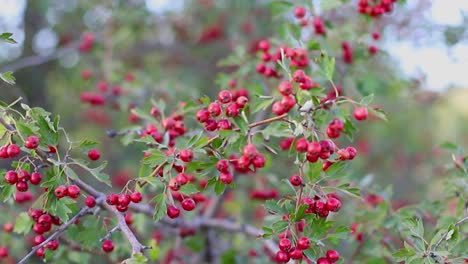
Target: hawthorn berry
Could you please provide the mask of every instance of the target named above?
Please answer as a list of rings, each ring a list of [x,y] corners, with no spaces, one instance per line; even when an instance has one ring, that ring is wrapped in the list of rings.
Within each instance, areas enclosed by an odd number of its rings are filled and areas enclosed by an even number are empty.
[[[87,196],[85,199],[85,205],[90,208],[91,208],[95,207],[96,203],[96,201],[94,197],[92,196]]]
[[[8,248],[6,247],[0,247],[0,258],[4,258],[8,257],[9,253]]]
[[[232,101],[233,97],[232,93],[230,91],[226,90],[223,90],[218,93],[218,99],[222,104],[226,104]]]
[[[25,147],[29,149],[36,149],[39,145],[39,138],[36,136],[29,136],[25,141]]]
[[[39,248],[36,252],[36,256],[42,258],[45,256],[45,247],[43,247]]]
[[[196,205],[195,201],[191,198],[185,198],[181,203],[182,208],[187,211],[193,211],[191,210],[195,209]]]
[[[239,96],[236,100],[236,105],[240,108],[244,108],[245,106],[249,101],[249,99],[245,96]]]
[[[44,214],[42,215],[38,218],[37,223],[43,226],[47,226],[51,224],[52,222],[52,217],[48,214]]]
[[[301,250],[305,250],[309,248],[310,246],[310,242],[309,238],[305,237],[301,237],[297,240],[296,247]]]
[[[243,156],[244,156],[251,160],[252,159],[257,155],[257,150],[255,146],[256,145],[251,144],[247,144],[243,149]]]
[[[203,123],[207,122],[210,116],[210,114],[207,110],[203,109],[202,109],[198,111],[197,110],[196,116],[195,116],[198,121],[202,123]]]
[[[126,213],[124,218],[127,225],[131,225],[133,222],[133,215],[130,213]]]
[[[18,175],[15,171],[9,170],[11,171],[7,171],[4,177],[5,181],[11,185],[16,184],[18,180]]]
[[[53,251],[55,251],[59,246],[59,241],[56,239],[49,241],[46,245],[45,247]]]
[[[172,219],[177,218],[180,214],[180,210],[176,207],[172,205],[170,205],[169,207],[168,205],[166,212],[168,217]]]
[[[7,146],[4,146],[0,147],[0,158],[4,159],[9,158],[9,157],[7,153]]]
[[[216,169],[220,172],[228,172],[229,170],[229,164],[228,160],[222,159],[224,160],[219,160],[216,164]]]
[[[78,186],[74,185],[71,185],[67,187],[67,194],[70,198],[75,199],[79,197],[80,195],[80,188]]]
[[[14,158],[18,156],[19,156],[19,155],[21,151],[19,147],[15,144],[12,144],[7,147],[7,154],[9,158]]]
[[[116,208],[119,212],[126,212],[128,209],[128,205],[124,204],[118,204],[117,203]]]
[[[281,251],[281,250],[276,253],[276,257],[275,258],[278,263],[285,263],[289,261],[290,259],[290,258],[287,252]]]
[[[222,172],[219,177],[220,182],[224,183],[225,184],[231,184],[233,180],[233,176],[232,173],[228,172]]]
[[[155,117],[159,117],[161,116],[161,112],[159,108],[157,107],[152,107],[150,111],[151,116]]]
[[[298,260],[302,259],[303,255],[303,253],[300,249],[294,248],[290,250],[289,255],[290,258],[296,260]]]
[[[181,185],[177,180],[176,178],[172,178],[171,180],[170,178],[169,184],[168,182],[169,187],[172,191],[176,191],[180,190],[181,186]]]
[[[216,117],[220,115],[222,111],[222,105],[217,102],[211,102],[208,106],[208,114],[214,117]]]
[[[179,152],[179,156],[182,161],[187,162],[191,162],[193,160],[194,156],[193,151],[188,149],[183,149]]]
[[[45,241],[47,239],[42,235],[36,235],[33,240],[34,245],[38,245]]]
[[[291,248],[292,244],[290,240],[286,238],[284,238],[279,241],[278,245],[281,251],[289,252],[289,251]]]
[[[299,138],[296,142],[296,151],[302,153],[307,151],[309,143],[306,138]]]
[[[366,107],[356,107],[353,112],[353,115],[356,120],[361,121],[366,120],[368,116],[368,111]]]
[[[33,172],[30,177],[30,183],[34,185],[38,185],[42,180],[42,175],[38,172]]]
[[[258,42],[258,49],[263,50],[261,51],[267,52],[269,50],[270,46],[270,42],[267,40],[262,40]]]
[[[300,19],[304,17],[306,13],[306,11],[305,7],[301,6],[297,6],[296,8],[295,6],[294,12],[294,16],[298,19]]]
[[[89,159],[93,160],[94,161],[98,160],[100,157],[100,152],[96,149],[91,149],[90,151],[89,149],[88,155]]]
[[[118,205],[125,207],[126,207],[130,204],[131,200],[130,195],[126,194],[120,194],[118,197]]]
[[[112,240],[104,240],[102,244],[102,248],[104,252],[112,252],[114,249],[114,244]]]
[[[337,198],[329,197],[326,203],[326,208],[328,211],[337,212],[340,210],[342,205],[340,200],[336,199]]]
[[[335,250],[328,250],[326,253],[326,257],[330,262],[334,262],[338,261],[339,257],[340,259],[340,254]]]
[[[139,192],[135,192],[131,194],[130,197],[131,201],[134,203],[138,203],[142,201],[142,194]]]
[[[320,258],[317,259],[317,264],[333,264],[325,257],[322,257]]]
[[[20,192],[25,192],[27,191],[29,187],[27,182],[23,181],[20,181],[16,183],[16,189]]]
[[[290,180],[290,183],[294,186],[299,186],[301,185],[303,181],[302,177],[296,174],[294,175],[292,175],[289,180]]]
[[[118,203],[119,196],[117,194],[113,193],[112,193],[106,196],[106,203],[108,203],[110,205],[117,205]]]

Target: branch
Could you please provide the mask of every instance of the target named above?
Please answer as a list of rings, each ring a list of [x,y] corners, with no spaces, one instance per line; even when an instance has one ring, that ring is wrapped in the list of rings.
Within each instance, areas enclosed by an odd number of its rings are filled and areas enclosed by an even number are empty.
[[[436,243],[433,248],[432,251],[436,251],[438,247],[439,247],[443,240],[445,240],[448,235],[449,231],[447,231]],[[468,220],[468,215],[467,215],[455,223],[454,226],[456,227],[464,222]],[[430,255],[435,257],[437,255],[433,254]]]
[[[83,207],[78,213],[66,222],[58,227],[48,238],[38,245],[34,246],[28,254],[21,259],[18,263],[19,264],[27,263],[26,262],[36,251],[44,246],[49,242],[57,237],[61,234],[71,225],[78,219],[84,216],[93,212],[93,208],[85,207]]]

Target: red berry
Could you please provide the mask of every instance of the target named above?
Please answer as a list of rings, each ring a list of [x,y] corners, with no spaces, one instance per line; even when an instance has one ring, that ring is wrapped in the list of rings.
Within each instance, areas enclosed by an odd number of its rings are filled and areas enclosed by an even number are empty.
[[[49,250],[55,251],[59,246],[59,241],[56,239],[50,241],[46,244],[46,248],[51,249]]]
[[[120,205],[124,207],[126,207],[130,204],[131,200],[130,195],[126,194],[120,194],[118,200],[118,205]]]
[[[18,183],[19,181],[23,181],[25,182],[29,180],[30,179],[30,175],[28,171],[23,169],[22,169],[18,171]]]
[[[294,16],[298,19],[300,19],[304,17],[306,13],[306,9],[302,6],[297,6],[294,10]]]
[[[374,55],[378,53],[378,49],[377,46],[373,45],[372,45],[368,47],[368,50],[369,54]]]
[[[280,263],[285,263],[289,261],[290,259],[290,258],[287,252],[281,251],[281,250],[276,253],[276,257],[275,257],[277,262]]]
[[[301,179],[303,178],[298,175],[292,175],[290,178],[290,183],[294,186],[299,186],[301,185],[303,180]]]
[[[112,240],[106,240],[102,243],[102,247],[103,251],[108,252],[112,252],[114,249],[114,244]]]
[[[261,154],[257,154],[253,159],[252,161],[252,165],[256,168],[261,168],[265,166],[266,160],[265,156]]]
[[[138,203],[142,201],[142,194],[139,192],[135,192],[131,194],[130,197],[132,202],[134,203]]]
[[[303,83],[306,79],[306,75],[304,71],[302,70],[296,70],[293,74],[292,79],[293,77],[293,80],[297,83]]]
[[[289,252],[289,256],[291,259],[298,260],[302,259],[303,254],[302,251],[296,248],[294,248]]]
[[[222,105],[217,102],[213,102],[208,105],[208,110],[207,110],[210,116],[216,117],[220,115],[222,111]]]
[[[374,32],[372,33],[372,37],[375,41],[376,40],[380,39],[380,33],[378,32]]]
[[[87,196],[85,199],[85,205],[90,208],[91,208],[95,207],[96,203],[96,201],[94,197],[92,196]]]
[[[329,197],[326,203],[326,208],[328,211],[337,212],[341,209],[342,205],[340,200],[336,199],[337,198]]]
[[[226,116],[231,117],[235,117],[239,115],[239,108],[236,103],[232,103],[228,105],[225,110],[226,114]]]
[[[301,152],[302,153],[307,151],[308,149],[309,143],[306,138],[299,138],[296,143],[296,150],[297,152]]]
[[[106,201],[109,205],[117,205],[118,203],[119,196],[117,194],[113,193],[112,193],[108,195],[107,194]]]
[[[98,160],[100,157],[100,152],[96,149],[91,149],[90,151],[89,149],[88,155],[89,159],[93,160],[94,161]]]
[[[272,108],[272,112],[278,116],[283,115],[286,111],[284,105],[280,102],[282,101],[278,101],[274,103],[273,102]]]
[[[11,171],[7,171],[4,177],[5,181],[11,185],[15,184],[16,182],[17,184],[18,179],[18,175],[15,171],[9,170]]]
[[[2,146],[1,148],[0,146],[0,158],[4,159],[9,158],[8,154],[7,153],[7,148],[6,146]]]
[[[244,146],[242,154],[247,157],[249,159],[253,159],[257,154],[257,150],[255,146],[256,145],[251,144],[247,144],[249,145]]]
[[[228,160],[222,159],[224,160],[219,160],[216,164],[216,169],[220,172],[228,172],[229,170],[229,164]]]
[[[126,213],[125,216],[125,221],[127,225],[131,225],[133,222],[133,215],[130,213]]]
[[[270,44],[268,40],[261,40],[258,44],[258,49],[263,51],[265,52],[269,50],[270,46]]]
[[[45,241],[47,239],[42,235],[37,235],[35,236],[33,241],[34,245],[38,245]]]
[[[20,181],[16,183],[16,189],[20,192],[25,192],[27,191],[29,187],[28,188],[28,183],[23,181]]]
[[[182,208],[187,211],[192,211],[196,206],[196,205],[195,201],[191,198],[185,198],[181,203]]]
[[[210,114],[207,110],[203,109],[199,110],[196,114],[196,118],[199,122],[204,123],[208,121]]]
[[[28,213],[28,214],[31,218],[32,219],[34,220],[32,221],[36,221],[38,220],[40,216],[44,214],[41,210],[37,209],[30,209]]]
[[[367,119],[368,115],[368,111],[366,107],[356,107],[353,112],[353,115],[356,120],[361,121]]]
[[[13,231],[14,227],[13,223],[5,223],[3,227],[3,230],[7,233],[11,233]]]
[[[180,159],[185,162],[191,162],[193,160],[194,156],[193,152],[191,151],[193,150],[186,149],[182,149],[179,154]]]
[[[45,256],[45,247],[43,247],[39,248],[36,252],[36,256],[42,258]]]
[[[349,155],[349,160],[350,160],[354,159],[357,153],[357,150],[353,147],[350,146],[345,149],[348,151]]]
[[[225,104],[231,102],[233,98],[233,96],[231,92],[227,90],[221,90],[218,95],[218,99],[221,103]]]
[[[293,90],[293,86],[290,81],[285,80],[281,82],[278,87],[279,92],[284,96],[288,96],[288,95],[292,94]]]
[[[317,142],[309,142],[307,150],[308,154],[313,155],[319,155],[321,151],[321,144]]]
[[[240,108],[244,108],[245,106],[249,101],[249,99],[245,96],[239,96],[236,100],[236,105]]]
[[[80,195],[80,188],[78,186],[74,185],[69,185],[67,189],[67,193],[70,198],[75,199],[79,197]]]
[[[317,259],[317,264],[332,264],[327,258],[323,257]]]
[[[296,247],[301,250],[305,250],[309,248],[310,246],[310,240],[306,237],[302,237],[297,240],[297,242]]]
[[[119,212],[126,212],[128,209],[128,205],[124,204],[118,204],[117,203],[116,208]]]
[[[326,253],[326,257],[330,262],[334,262],[338,261],[339,257],[340,259],[340,254],[335,250],[328,250]]]
[[[51,225],[52,221],[52,217],[48,214],[43,214],[38,218],[37,223],[43,226],[46,226]]]
[[[29,136],[25,141],[25,147],[29,149],[36,149],[39,145],[39,138],[36,136]]]
[[[222,172],[219,177],[219,179],[222,183],[227,184],[231,184],[233,180],[233,176],[232,173],[228,172]]]
[[[172,205],[168,207],[167,206],[167,210],[166,212],[169,218],[173,219],[178,217],[180,214],[180,210],[176,207]]]
[[[177,180],[176,178],[172,178],[169,182],[169,187],[172,191],[176,191],[180,190],[181,185],[180,184]]]
[[[56,187],[54,191],[54,195],[58,198],[59,198],[59,199],[64,197],[68,194],[68,190],[66,186],[61,185],[57,187]]]
[[[30,177],[30,180],[31,184],[36,185],[38,185],[42,180],[42,175],[38,172],[33,172]]]
[[[7,153],[9,158],[14,158],[18,156],[19,155],[21,151],[19,147],[16,144],[12,144],[7,147]]]
[[[155,107],[152,107],[150,111],[151,116],[156,117],[157,117],[161,116],[161,112],[159,108]]]
[[[280,250],[283,251],[288,252],[291,248],[292,243],[291,242],[289,239],[285,238],[280,240],[278,245]]]

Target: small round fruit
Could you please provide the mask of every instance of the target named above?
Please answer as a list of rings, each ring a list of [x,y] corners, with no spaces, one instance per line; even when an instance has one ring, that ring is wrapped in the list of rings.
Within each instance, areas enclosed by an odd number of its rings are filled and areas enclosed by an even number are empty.
[[[130,204],[131,200],[131,199],[130,195],[126,194],[120,194],[118,200],[118,205],[124,206],[128,206]]]
[[[96,206],[96,201],[94,197],[92,196],[87,196],[85,199],[85,205],[90,208],[92,208]]]
[[[294,186],[300,186],[302,183],[303,182],[302,177],[296,174],[290,177],[290,183]]]
[[[17,182],[16,185],[16,189],[20,192],[25,192],[27,191],[29,187],[27,182],[21,181],[19,182]]]
[[[78,186],[74,185],[71,185],[67,187],[67,193],[70,198],[75,199],[79,197],[80,195],[80,188]]]
[[[36,149],[39,145],[39,138],[36,136],[29,136],[25,141],[25,147],[29,149]]]
[[[302,259],[303,255],[303,252],[300,250],[296,248],[294,248],[289,252],[289,256],[291,259],[298,260]]]
[[[180,214],[180,210],[176,207],[172,205],[167,207],[167,211],[166,212],[169,218],[173,219],[177,218]]]
[[[36,256],[42,258],[45,256],[45,247],[43,247],[39,248],[36,252]]]
[[[187,184],[188,180],[188,178],[187,174],[183,173],[179,173],[175,178],[175,179],[179,185],[183,185]]]
[[[108,195],[107,194],[106,201],[109,205],[117,205],[118,203],[119,196],[117,194],[113,193],[112,193]]]
[[[327,199],[326,205],[326,209],[332,212],[337,212],[341,209],[342,205],[341,201],[335,198],[331,197]]]
[[[301,250],[305,250],[309,248],[310,246],[310,240],[306,237],[302,237],[297,240],[297,244],[296,247]]]
[[[191,162],[193,160],[194,156],[193,151],[188,149],[182,149],[179,154],[180,159],[185,162]]]
[[[131,201],[134,203],[138,203],[142,201],[142,194],[139,192],[135,192],[131,194],[130,197]]]
[[[42,175],[38,172],[33,172],[30,177],[30,183],[34,185],[38,185],[42,180]]]
[[[11,233],[13,231],[14,227],[13,223],[5,223],[3,227],[3,230],[7,233]]]
[[[19,147],[15,144],[12,144],[7,147],[7,153],[10,158],[14,158],[18,156],[19,156],[19,155],[21,151]]]
[[[309,144],[309,143],[306,138],[300,138],[296,141],[296,145],[295,147],[297,152],[302,152],[300,153],[307,152]]]
[[[231,184],[233,180],[233,176],[232,173],[228,172],[222,172],[219,177],[219,179],[222,183],[227,184]]]
[[[11,171],[7,171],[4,177],[5,181],[11,185],[16,184],[18,180],[18,175],[15,171],[9,170]]]
[[[93,160],[94,161],[98,160],[100,157],[100,152],[96,149],[91,149],[90,151],[89,149],[88,155],[89,159]]]
[[[173,191],[179,191],[181,187],[180,183],[178,182],[176,178],[172,178],[171,180],[170,178],[169,184],[169,188]]]
[[[366,120],[368,116],[368,109],[365,107],[356,107],[353,112],[353,115],[356,120],[361,121]]]
[[[35,236],[33,241],[34,245],[38,245],[45,241],[47,239],[42,235],[37,235]]]
[[[114,249],[114,244],[112,240],[105,240],[102,244],[102,248],[104,252],[112,252]]]
[[[320,258],[317,259],[317,264],[333,264],[325,257],[322,257]]]
[[[4,247],[0,247],[0,258],[4,258],[8,257],[9,253],[8,248]]]
[[[277,262],[280,263],[285,263],[289,261],[290,259],[290,258],[287,252],[281,251],[281,250],[276,253],[276,257],[275,257]]]
[[[339,257],[340,259],[340,254],[335,250],[328,250],[326,253],[326,257],[330,262],[334,262],[338,261]]]
[[[216,169],[220,172],[228,172],[229,170],[229,164],[228,160],[222,159],[224,160],[219,160],[216,164]]]
[[[290,240],[286,238],[280,240],[278,245],[281,251],[289,252],[289,251],[291,248],[292,244]]]
[[[233,98],[233,96],[231,92],[227,90],[221,90],[218,95],[218,99],[221,103],[225,104],[231,102]]]
[[[306,9],[302,6],[297,6],[296,8],[295,6],[294,12],[294,16],[298,19],[300,19],[304,17],[306,13]]]
[[[195,201],[191,198],[187,198],[185,199],[181,202],[181,204],[182,208],[187,211],[193,211],[191,210],[195,209],[196,205]]]

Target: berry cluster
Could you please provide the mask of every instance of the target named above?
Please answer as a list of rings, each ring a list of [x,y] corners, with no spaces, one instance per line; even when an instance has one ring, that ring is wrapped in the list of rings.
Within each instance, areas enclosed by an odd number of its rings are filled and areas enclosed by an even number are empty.
[[[257,171],[256,170],[256,169],[263,168],[265,165],[266,159],[264,155],[258,152],[256,147],[252,144],[247,144],[243,149],[242,154],[241,156],[237,158],[233,155],[231,156],[233,165],[235,170],[242,173],[246,173],[250,171]],[[251,164],[254,168],[251,170]]]
[[[313,26],[316,34],[319,35],[324,35],[326,34],[326,30],[325,25],[323,21],[320,17],[316,17],[313,21]]]
[[[15,158],[19,156],[21,152],[21,150],[18,145],[14,144],[8,144],[8,145],[0,147],[0,158],[2,159]]]
[[[233,174],[229,169],[229,161],[225,159],[221,160],[219,160],[216,164],[216,169],[220,172],[219,179],[222,182],[226,184],[228,184],[232,183],[233,179],[234,179]]]
[[[342,120],[335,118],[328,124],[326,131],[328,137],[331,138],[336,138],[340,137],[341,133],[342,132],[344,128],[344,124]]]
[[[110,194],[106,196],[106,203],[110,205],[115,206],[118,211],[121,212],[126,212],[131,202],[136,203],[138,203],[142,201],[142,194],[139,192],[134,192],[130,194],[121,193],[123,194],[110,193]]]
[[[28,181],[32,184],[34,185],[38,185],[42,180],[42,175],[38,172],[33,172],[31,175],[27,170],[23,169],[19,169],[21,170],[15,171],[11,170],[6,172],[4,176],[4,180],[9,184],[12,185],[16,184],[16,189],[20,192],[27,192],[29,188]]]
[[[371,17],[376,18],[382,16],[383,14],[392,12],[393,8],[393,6],[396,2],[396,0],[359,0],[358,5],[358,9],[359,13],[367,15]]]
[[[332,193],[327,195],[326,200],[324,200],[318,196],[314,196],[313,198],[308,197],[302,198],[302,204],[306,204],[308,207],[306,210],[306,214],[315,214],[320,217],[326,218],[330,212],[337,212],[341,209],[342,205],[340,198],[336,194]]]
[[[263,40],[258,43],[257,50],[258,51],[262,52],[262,63],[256,64],[256,71],[266,77],[280,78],[283,76],[276,70],[278,66],[276,62],[282,59],[281,55],[281,51],[283,50],[285,58],[291,59],[290,64],[291,67],[302,68],[309,66],[309,59],[307,54],[307,50],[302,48],[294,48],[284,45],[278,46],[272,55],[269,51],[270,49],[270,42],[267,40]]]
[[[291,260],[291,259],[296,260],[301,260],[303,256],[303,252],[301,251],[309,249],[310,245],[310,240],[306,237],[300,237],[296,242],[295,246],[293,247],[291,240],[286,237],[282,236],[284,237],[279,240],[278,247],[279,245],[279,250],[276,254],[275,259],[278,263],[285,263]]]
[[[339,260],[340,256],[340,254],[335,250],[328,250],[325,257],[321,257],[317,259],[317,264],[332,264]]]
[[[54,190],[54,195],[59,199],[63,198],[63,197],[67,196],[73,199],[77,199],[80,196],[81,192],[80,188],[76,185],[72,185],[68,186],[60,185],[61,186],[57,186]]]
[[[243,89],[233,91],[223,90],[218,93],[218,100],[210,103],[206,109],[200,109],[196,114],[196,118],[199,122],[204,124],[204,128],[208,131],[224,130],[228,130],[232,129],[232,125],[228,117],[234,118],[240,114],[240,110],[244,108],[249,101],[249,95],[247,91]],[[217,117],[221,117],[220,119],[216,120]]]
[[[46,239],[43,234],[52,231],[52,224],[57,226],[61,225],[60,219],[56,216],[46,213],[41,210],[37,209],[32,209],[27,213],[30,217],[35,223],[32,229],[37,235],[33,238],[33,242],[36,246],[44,242]],[[48,242],[45,246],[41,248],[36,251],[36,255],[39,257],[44,257],[46,248],[55,251],[59,245],[59,241],[55,239]]]
[[[343,41],[341,44],[342,51],[342,55],[343,61],[347,64],[352,64],[353,62],[353,50],[351,46],[348,41]]]

